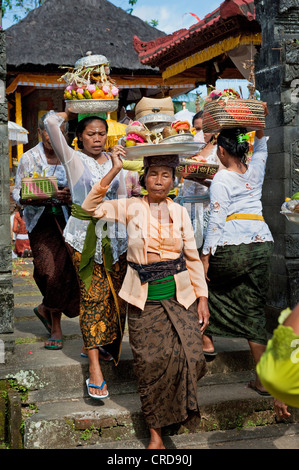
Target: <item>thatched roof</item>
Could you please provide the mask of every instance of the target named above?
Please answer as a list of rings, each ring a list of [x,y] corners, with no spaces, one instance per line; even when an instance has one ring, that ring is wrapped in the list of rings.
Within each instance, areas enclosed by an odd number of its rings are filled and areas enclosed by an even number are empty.
[[[94,54],[101,54],[107,57],[114,73],[118,70],[137,73],[152,70],[140,63],[133,45],[133,38],[136,34],[144,41],[150,41],[165,34],[140,19],[115,6],[106,0],[46,0],[43,5],[29,13],[26,18],[6,30],[7,44],[7,64],[8,70],[35,70],[40,69],[51,70],[61,66],[73,66],[76,61],[90,50]]]

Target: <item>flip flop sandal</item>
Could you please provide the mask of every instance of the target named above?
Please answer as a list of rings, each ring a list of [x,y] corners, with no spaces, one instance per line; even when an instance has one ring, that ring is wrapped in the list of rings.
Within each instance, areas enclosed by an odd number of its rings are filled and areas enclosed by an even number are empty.
[[[104,399],[108,397],[109,396],[109,392],[107,391],[108,392],[104,395],[101,395],[91,394],[89,388],[94,388],[102,390],[104,386],[106,383],[104,380],[101,385],[102,386],[98,386],[89,382],[89,378],[88,380],[87,378],[86,383],[88,394],[91,398],[98,399]]]
[[[252,389],[256,392],[262,396],[271,396],[271,394],[266,391],[263,391],[259,389],[251,382],[249,382],[248,387]]]
[[[44,345],[45,349],[54,350],[58,350],[62,349],[62,339],[57,339],[49,338],[48,341],[51,341],[57,343],[53,345]],[[58,344],[61,343],[60,345]]]
[[[46,319],[46,318],[39,314],[39,313],[36,306],[33,310],[35,314],[38,318],[44,325],[48,332],[51,334],[52,323]]]
[[[211,352],[203,351],[204,355],[208,357],[213,357],[217,356],[218,353],[214,351]]]

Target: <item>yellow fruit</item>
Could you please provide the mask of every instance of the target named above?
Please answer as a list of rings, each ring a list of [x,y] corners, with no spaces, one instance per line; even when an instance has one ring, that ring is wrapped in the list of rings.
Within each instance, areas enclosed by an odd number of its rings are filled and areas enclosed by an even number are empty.
[[[69,91],[65,91],[65,92],[64,96],[66,100],[72,100],[73,98],[70,92]]]
[[[132,140],[130,140],[130,139],[126,141],[126,147],[128,147],[135,146],[136,144],[136,142]]]
[[[84,91],[84,95],[86,99],[92,99],[92,96],[90,92],[86,89]]]
[[[84,97],[81,93],[77,92],[77,98],[81,100],[82,99],[84,99]]]

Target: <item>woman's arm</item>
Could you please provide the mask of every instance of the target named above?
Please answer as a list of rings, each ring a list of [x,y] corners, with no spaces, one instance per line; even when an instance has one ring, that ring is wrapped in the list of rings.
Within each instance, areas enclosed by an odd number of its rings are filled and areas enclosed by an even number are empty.
[[[61,129],[62,124],[70,119],[70,115],[66,113],[55,113],[54,111],[50,111],[47,115],[44,122],[46,130],[49,136],[55,154],[60,161],[65,167],[69,184],[71,188],[78,182],[84,171],[84,166],[77,152],[69,146]]]
[[[210,191],[210,208],[211,210],[207,234],[202,251],[203,255],[202,260],[204,259],[205,265],[209,260],[209,256],[215,253],[218,243],[222,235],[231,204],[230,192],[228,186],[223,179],[227,176],[226,172],[224,173],[225,169],[223,172],[219,173],[218,178],[213,181]]]
[[[12,196],[14,200],[17,204],[21,204],[20,197],[21,199],[22,180],[26,175],[29,171],[29,159],[28,155],[23,154],[20,159],[18,165],[16,175],[14,188],[12,194]]]
[[[81,206],[85,211],[94,217],[105,220],[113,222],[119,222],[125,225],[126,224],[127,204],[128,199],[124,198],[111,200],[107,200],[103,201],[107,191],[110,185],[104,186],[103,182],[105,178],[107,182],[112,178],[110,182],[112,181],[113,167],[108,174],[100,181],[94,185]]]

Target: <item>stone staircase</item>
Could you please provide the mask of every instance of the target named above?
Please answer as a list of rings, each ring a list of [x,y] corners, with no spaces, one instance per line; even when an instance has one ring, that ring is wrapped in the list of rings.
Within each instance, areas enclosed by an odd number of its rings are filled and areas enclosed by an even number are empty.
[[[127,332],[124,337],[120,362],[117,367],[112,363],[101,362],[103,371],[111,396],[104,400],[94,400],[87,395],[85,381],[88,376],[88,360],[80,356],[82,343],[78,319],[63,318],[64,346],[60,351],[47,351],[42,344],[47,337],[46,329],[33,313],[33,307],[39,303],[40,296],[32,278],[32,263],[28,262],[14,267],[15,309],[15,330],[13,334],[0,336],[5,345],[5,362],[0,365],[0,388],[9,391],[1,395],[6,397],[6,432],[2,437],[2,446],[8,445],[12,448],[39,449],[108,448],[145,449],[148,441],[148,431],[142,415]],[[182,426],[173,426],[164,430],[166,448],[211,448],[211,442],[217,447],[229,441],[231,446],[236,442],[261,442],[261,433],[282,438],[288,435],[299,435],[299,410],[293,410],[289,423],[276,423],[273,408],[273,398],[259,395],[247,386],[249,380],[254,378],[254,366],[246,341],[216,338],[215,345],[219,355],[208,364],[208,374],[198,383],[198,394],[201,405],[202,423],[197,433],[191,434]],[[0,397],[0,446],[1,442],[1,401]]]

